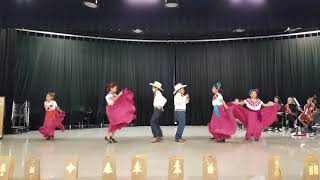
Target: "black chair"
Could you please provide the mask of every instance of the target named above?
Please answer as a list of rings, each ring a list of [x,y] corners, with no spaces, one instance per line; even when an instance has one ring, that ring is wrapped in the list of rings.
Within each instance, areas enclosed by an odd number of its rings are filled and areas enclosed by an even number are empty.
[[[97,111],[96,115],[97,121],[96,120],[96,125],[100,126],[102,128],[107,121],[105,108],[105,104],[104,104],[100,106]]]
[[[79,128],[83,127],[82,124],[84,120],[86,114],[83,110],[79,109],[75,110],[75,109],[71,111],[71,114],[70,119],[71,123],[69,124],[71,124],[70,128],[71,130],[71,127],[77,124]]]
[[[93,119],[93,111],[91,107],[87,106],[83,108],[82,109],[82,110],[85,114],[85,116],[82,122],[81,121],[82,129],[85,123],[87,128],[90,127],[92,119]]]

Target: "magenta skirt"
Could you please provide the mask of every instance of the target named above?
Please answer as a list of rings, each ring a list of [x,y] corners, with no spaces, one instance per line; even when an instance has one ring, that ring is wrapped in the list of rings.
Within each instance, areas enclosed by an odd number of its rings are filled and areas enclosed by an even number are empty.
[[[212,114],[211,120],[208,126],[208,129],[210,133],[214,136],[217,141],[219,141],[223,139],[229,139],[236,131],[236,129],[237,125],[236,120],[232,113],[232,107],[226,109],[222,106],[220,106],[218,107],[219,113],[218,117],[214,111]]]
[[[277,120],[278,105],[277,104],[273,106],[265,107],[257,111],[250,110],[241,106],[234,104],[230,106],[234,107],[232,109],[232,110],[234,117],[238,119],[239,121],[243,123],[247,130],[246,135],[246,139],[252,138],[256,138],[254,139],[259,140],[261,136],[262,131],[267,127],[271,125],[275,121]]]
[[[39,130],[40,133],[46,138],[54,136],[54,133],[56,129],[57,128],[63,131],[64,131],[64,125],[61,123],[63,122],[65,117],[65,113],[54,110],[55,111],[46,111],[46,113],[43,125]]]
[[[109,121],[109,125],[108,132],[112,133],[121,128],[128,125],[135,119],[136,119],[134,102],[133,97],[134,97],[133,92],[127,89],[124,89],[122,94],[113,105],[106,106],[106,111],[107,117]]]

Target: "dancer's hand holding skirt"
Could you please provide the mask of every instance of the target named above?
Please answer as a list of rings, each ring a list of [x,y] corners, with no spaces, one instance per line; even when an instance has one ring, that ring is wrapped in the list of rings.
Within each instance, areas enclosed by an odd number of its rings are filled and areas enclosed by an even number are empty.
[[[54,111],[46,111],[46,113],[43,125],[39,130],[40,133],[46,138],[52,138],[54,137],[54,133],[56,129],[57,128],[63,131],[64,131],[64,126],[62,123],[64,120],[65,116],[65,112],[56,110],[52,110]]]
[[[134,96],[133,92],[127,89],[122,90],[122,94],[113,105],[110,105],[106,106],[106,109],[107,117],[109,121],[109,127],[108,131],[111,133],[114,132],[119,129],[130,124],[134,119],[136,119],[134,102],[133,98]]]
[[[227,109],[223,106],[219,106],[218,109],[219,113],[213,112],[212,115],[211,120],[208,126],[209,132],[214,136],[217,141],[220,141],[225,139],[229,139],[236,131],[237,123],[236,125],[236,120],[232,113],[232,107],[227,108]]]

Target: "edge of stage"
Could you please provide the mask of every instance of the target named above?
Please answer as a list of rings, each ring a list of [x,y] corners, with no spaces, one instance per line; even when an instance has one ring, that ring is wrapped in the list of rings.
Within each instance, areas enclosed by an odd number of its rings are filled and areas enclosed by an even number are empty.
[[[248,142],[244,141],[244,131],[240,130],[229,140],[225,143],[218,143],[209,139],[211,137],[206,126],[187,126],[184,133],[184,137],[187,141],[183,144],[174,142],[174,135],[176,130],[176,126],[164,126],[162,127],[165,138],[161,143],[151,144],[150,141],[152,137],[151,131],[149,126],[141,127],[127,127],[120,130],[117,134],[118,144],[108,144],[104,140],[107,130],[106,128],[68,130],[63,133],[56,131],[55,141],[47,141],[43,139],[39,132],[33,131],[23,134],[5,135],[3,140],[0,141],[0,145],[1,155],[9,155],[14,156],[16,160],[14,174],[14,179],[23,179],[25,160],[29,155],[34,155],[40,158],[41,170],[41,179],[62,179],[64,171],[63,161],[67,156],[76,155],[80,156],[79,167],[79,179],[101,179],[102,171],[102,160],[107,154],[116,158],[118,179],[123,180],[130,179],[130,175],[131,159],[136,155],[144,155],[147,157],[148,179],[157,180],[167,179],[168,171],[168,158],[175,155],[184,158],[185,180],[198,180],[202,179],[202,166],[203,155],[208,154],[214,155],[217,159],[219,179],[228,180],[236,179],[239,180],[245,179],[256,180],[264,179],[267,175],[268,171],[268,160],[271,155],[279,155],[281,160],[282,174],[284,178],[292,180],[301,179],[303,167],[303,157],[311,153],[318,155],[320,154],[320,144],[319,137],[293,137],[283,132],[279,133],[267,132],[263,134],[260,142]]]

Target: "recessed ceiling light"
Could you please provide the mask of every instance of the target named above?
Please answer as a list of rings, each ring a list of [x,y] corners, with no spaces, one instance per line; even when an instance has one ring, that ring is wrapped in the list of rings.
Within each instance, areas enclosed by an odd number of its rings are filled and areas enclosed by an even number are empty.
[[[179,0],[165,0],[165,7],[170,8],[175,8],[179,6],[178,1]]]
[[[240,33],[245,32],[245,29],[237,28],[239,29],[235,29],[231,32],[237,33]]]
[[[143,32],[143,30],[136,28],[138,29],[135,29],[131,30],[135,33],[139,34]]]
[[[84,5],[90,8],[98,8],[98,0],[84,0],[83,3]]]

